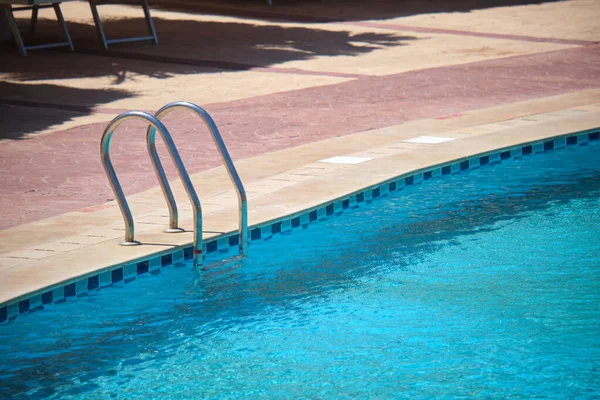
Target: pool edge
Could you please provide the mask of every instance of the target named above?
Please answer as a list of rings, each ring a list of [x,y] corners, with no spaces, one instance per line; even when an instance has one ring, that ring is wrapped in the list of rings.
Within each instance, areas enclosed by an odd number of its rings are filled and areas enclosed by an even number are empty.
[[[482,166],[499,164],[503,161],[515,159],[556,150],[571,146],[585,146],[591,141],[600,140],[600,127],[551,136],[543,139],[524,141],[519,143],[482,152],[405,172],[391,179],[387,179],[363,188],[279,218],[271,219],[249,227],[250,242],[261,240],[318,222],[340,214],[364,202],[369,203],[378,198],[383,197],[389,192],[398,191],[409,185],[416,185],[443,175],[465,172]],[[92,291],[132,282],[140,275],[157,273],[162,268],[181,263],[192,258],[191,242],[160,252],[103,268],[90,273],[80,275],[13,298],[0,304],[0,324],[10,323],[20,315],[43,310],[45,305],[56,304],[86,296]],[[215,235],[204,241],[203,248],[206,254],[227,251],[231,248],[237,246],[237,232],[227,232],[220,235]]]

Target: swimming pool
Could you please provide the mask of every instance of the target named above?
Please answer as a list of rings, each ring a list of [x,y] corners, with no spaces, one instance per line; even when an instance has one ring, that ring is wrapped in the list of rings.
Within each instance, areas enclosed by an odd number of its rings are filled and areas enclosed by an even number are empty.
[[[163,269],[160,277],[140,276],[134,283],[96,292],[27,316],[0,327],[0,397],[47,398],[104,398],[321,397],[546,397],[550,398],[597,397],[600,393],[600,200],[600,146],[597,140],[585,146],[567,148],[484,166],[461,174],[444,174],[423,184],[414,184],[332,219],[253,243],[249,258],[194,272],[190,266]],[[212,261],[235,254],[211,254]]]

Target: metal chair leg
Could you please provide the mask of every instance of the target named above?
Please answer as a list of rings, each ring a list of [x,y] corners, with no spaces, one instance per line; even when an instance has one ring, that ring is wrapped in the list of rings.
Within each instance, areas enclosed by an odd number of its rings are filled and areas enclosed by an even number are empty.
[[[155,28],[151,16],[148,3],[148,0],[140,0],[140,2],[144,12],[146,24],[150,35],[148,36],[143,36],[126,38],[112,39],[107,39],[103,27],[98,10],[98,5],[103,5],[102,1],[94,0],[88,0],[89,2],[92,13],[99,37],[105,50],[108,50],[108,45],[111,44],[144,41],[151,41],[155,44],[158,44],[158,40]]]
[[[20,54],[26,57],[27,52],[23,41],[17,24],[13,14],[12,5],[5,5],[3,7],[14,39],[18,48]]]
[[[74,49],[69,32],[64,19],[60,8],[59,3],[54,3],[53,6],[57,19],[63,30],[65,36],[67,40],[68,46],[71,51],[75,50]],[[36,15],[37,17],[37,13],[36,11]]]
[[[147,0],[142,0],[142,4],[148,29],[149,32],[153,39],[154,44],[157,45],[158,43],[158,39],[156,33],[150,13],[148,2]]]
[[[34,5],[32,9],[32,14],[31,18],[30,29],[32,33],[35,33],[38,19],[38,13],[39,7],[38,5]]]
[[[98,12],[96,2],[92,0],[89,1],[89,2],[94,21],[97,29],[98,34],[102,42],[104,49],[107,50],[108,48],[108,44],[106,38]]]
[[[12,7],[12,5],[0,5],[0,8],[3,8],[5,13],[13,36],[16,44],[21,55],[26,56],[27,54],[27,50],[52,48],[57,47],[69,47],[71,51],[74,49],[69,32],[60,8],[60,3],[53,3],[50,5],[39,5],[19,7]],[[50,7],[54,8],[58,22],[63,30],[66,40],[65,42],[52,43],[26,46],[23,41],[19,28],[14,17],[14,11],[26,11],[31,10],[32,12],[31,27],[32,31],[35,31],[37,23],[39,8],[50,8]]]

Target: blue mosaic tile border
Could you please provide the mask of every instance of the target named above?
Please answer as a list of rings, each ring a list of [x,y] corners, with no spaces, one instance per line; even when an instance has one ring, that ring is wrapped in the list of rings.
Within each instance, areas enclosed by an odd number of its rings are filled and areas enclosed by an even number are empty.
[[[585,146],[590,142],[600,140],[600,128],[581,132],[475,155],[465,159],[435,166],[403,175],[344,197],[278,220],[251,227],[250,232],[250,244],[254,241],[268,239],[274,235],[281,234],[300,228],[305,228],[312,223],[342,214],[345,210],[357,208],[362,203],[370,203],[375,199],[385,197],[391,192],[399,191],[408,186],[420,184],[425,181],[490,165],[498,164],[506,160],[547,152],[572,146]],[[0,306],[0,324],[10,323],[19,315],[39,311],[48,306],[87,296],[90,292],[113,286],[125,284],[135,280],[138,276],[146,274],[159,274],[164,267],[183,264],[186,260],[193,260],[193,247],[190,246],[147,259],[118,266],[67,282],[22,299]],[[205,254],[224,253],[239,245],[239,237],[237,233],[204,241],[203,250]]]

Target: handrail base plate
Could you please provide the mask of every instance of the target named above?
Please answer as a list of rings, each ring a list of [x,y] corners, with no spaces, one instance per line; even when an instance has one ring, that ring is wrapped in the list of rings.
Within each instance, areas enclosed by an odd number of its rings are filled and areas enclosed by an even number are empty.
[[[134,246],[141,245],[142,243],[138,241],[123,241],[118,244],[121,246]]]
[[[162,231],[165,233],[178,233],[185,232],[185,229],[181,228],[167,228]]]

